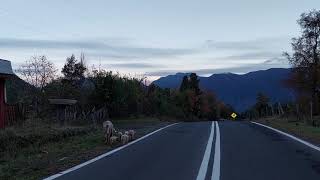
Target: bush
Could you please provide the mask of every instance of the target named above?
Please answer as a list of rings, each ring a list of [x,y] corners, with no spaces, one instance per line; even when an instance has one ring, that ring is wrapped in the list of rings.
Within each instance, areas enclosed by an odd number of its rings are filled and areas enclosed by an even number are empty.
[[[78,127],[76,128],[72,127],[68,127],[66,128],[61,128],[57,129],[53,128],[40,128],[33,132],[23,133],[20,134],[12,130],[6,130],[0,131],[0,152],[9,151],[13,153],[18,151],[22,148],[27,147],[31,145],[36,146],[41,146],[47,143],[53,142],[57,142],[66,138],[74,136],[83,135],[87,134],[93,131],[95,131],[95,129],[89,128],[82,128]]]

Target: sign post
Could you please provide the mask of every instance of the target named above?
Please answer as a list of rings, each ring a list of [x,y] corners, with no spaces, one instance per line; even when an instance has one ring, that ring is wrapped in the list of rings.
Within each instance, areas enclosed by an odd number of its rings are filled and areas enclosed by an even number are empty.
[[[235,119],[237,116],[237,115],[234,111],[231,115],[231,116],[233,119],[234,121]]]

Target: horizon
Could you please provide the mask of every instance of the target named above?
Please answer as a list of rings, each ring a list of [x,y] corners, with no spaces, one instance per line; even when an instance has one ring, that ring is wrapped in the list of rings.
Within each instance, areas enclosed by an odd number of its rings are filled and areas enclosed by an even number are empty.
[[[255,72],[262,71],[267,71],[273,69],[293,69],[290,67],[270,67],[272,68],[260,69],[254,70],[247,72],[240,73],[234,72],[236,73],[232,72],[228,72],[220,71],[214,72],[210,74],[206,74],[200,75],[196,72],[198,71],[184,72],[176,72],[172,74],[170,74],[163,76],[162,76],[159,78],[164,77],[172,76],[180,74],[185,75],[193,73],[195,73],[199,76],[197,77],[207,77],[218,74],[230,74],[239,75],[243,75]]]
[[[282,67],[271,67],[273,68],[261,69],[255,70],[243,73],[224,72],[223,71],[219,72],[220,71],[209,74],[200,75],[196,72],[198,71],[192,72],[176,72],[172,74],[165,75],[151,81],[152,80],[148,79],[147,78],[146,85],[150,85],[151,84],[155,81],[159,80],[159,79],[168,77],[169,76],[175,76],[179,74],[186,75],[193,73],[195,73],[199,76],[197,77],[209,77],[218,74],[229,74],[240,75],[244,75],[255,72],[262,71],[267,71],[273,69],[291,69],[290,67],[286,68],[287,67],[280,68]],[[0,57],[0,61],[9,61],[11,64],[11,61],[10,60],[2,59]],[[19,75],[15,73],[18,77]]]
[[[290,66],[287,61],[281,54],[286,51],[291,52],[291,39],[299,34],[300,29],[296,22],[301,13],[311,10],[320,2],[315,0],[300,1],[262,2],[248,0],[236,1],[216,2],[205,0],[200,2],[164,1],[150,1],[143,0],[133,3],[116,2],[95,0],[90,2],[84,1],[58,1],[42,3],[36,0],[25,2],[17,2],[21,5],[16,7],[17,1],[5,1],[0,9],[0,18],[7,27],[0,29],[0,58],[11,60],[14,70],[32,56],[37,55],[46,55],[49,60],[55,63],[56,68],[60,71],[67,57],[74,53],[77,58],[82,51],[86,57],[86,64],[90,69],[92,65],[123,74],[145,76],[152,81],[164,76],[178,72],[198,72],[198,75],[203,76],[221,72],[227,72],[242,74],[253,71],[274,68],[289,68]]]

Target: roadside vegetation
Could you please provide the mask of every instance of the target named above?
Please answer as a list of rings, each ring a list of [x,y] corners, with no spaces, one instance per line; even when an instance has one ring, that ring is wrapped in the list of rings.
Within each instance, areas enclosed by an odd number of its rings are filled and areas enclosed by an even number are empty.
[[[290,76],[287,80],[283,82],[283,86],[294,89],[295,93],[293,99],[296,100],[289,102],[272,102],[268,95],[263,92],[257,94],[256,103],[254,106],[242,114],[242,117],[263,123],[290,133],[319,145],[320,143],[320,96],[319,92],[320,86],[320,10],[313,10],[309,12],[301,14],[300,18],[297,22],[301,28],[301,36],[292,39],[292,53],[284,53],[285,57],[292,66],[292,71]]]
[[[8,84],[9,93],[8,98],[9,103],[20,103],[25,105],[32,111],[33,115],[42,119],[53,116],[50,112],[54,113],[54,107],[50,105],[48,99],[69,99],[78,100],[76,106],[72,107],[74,113],[84,113],[105,108],[109,117],[113,119],[128,117],[150,116],[157,117],[170,117],[183,120],[195,120],[212,119],[218,116],[224,116],[231,108],[217,99],[213,93],[200,90],[198,77],[194,72],[185,77],[179,89],[163,89],[153,84],[147,86],[145,77],[135,77],[123,75],[99,68],[91,67],[89,69],[85,63],[85,57],[82,53],[79,60],[73,55],[67,58],[66,62],[61,71],[62,76],[57,76],[57,70],[52,62],[48,60],[46,56],[39,56],[33,57],[18,69],[16,71],[20,77],[29,84],[23,83],[16,78]],[[16,84],[23,84],[23,90]]]
[[[304,122],[301,122],[295,121],[294,117],[288,117],[290,118],[282,117],[277,116],[279,117],[273,116],[275,117],[267,117],[256,120],[255,121],[272,127],[293,135],[303,139],[317,145],[320,145],[320,129],[319,127],[315,127],[311,125]],[[320,121],[320,117],[319,116],[315,117],[318,121]]]
[[[10,127],[0,132],[0,179],[7,180],[19,180],[40,179],[67,169],[100,155],[112,149],[120,146],[120,144],[116,144],[112,146],[104,144],[104,140],[102,128],[94,129],[87,126],[68,126],[62,127],[58,125],[35,122],[28,121],[23,128]],[[130,119],[118,119],[114,125],[119,130],[135,129],[137,138],[142,136],[170,123],[168,122],[163,122],[156,118],[132,118]]]

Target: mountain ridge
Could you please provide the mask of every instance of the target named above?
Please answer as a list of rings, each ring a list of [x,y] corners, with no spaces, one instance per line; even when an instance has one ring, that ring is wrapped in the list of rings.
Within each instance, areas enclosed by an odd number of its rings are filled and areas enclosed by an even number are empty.
[[[212,74],[212,75],[207,77],[199,76],[200,82],[200,87],[203,89],[214,92],[218,98],[228,104],[232,105],[237,111],[242,112],[254,105],[256,101],[256,97],[257,93],[261,92],[269,96],[272,103],[281,102],[285,102],[292,101],[295,96],[294,91],[284,86],[284,81],[289,77],[291,70],[290,68],[269,68],[271,69],[254,71],[243,74],[225,73]],[[169,75],[161,78],[153,82],[156,85],[163,88],[177,88],[180,86],[183,76],[191,73],[177,73],[174,75]]]

